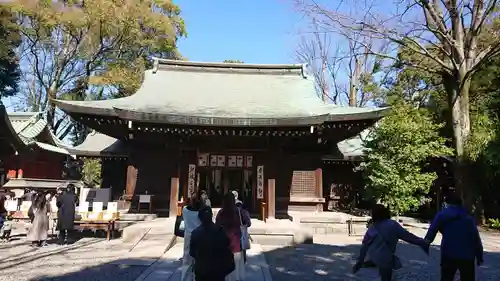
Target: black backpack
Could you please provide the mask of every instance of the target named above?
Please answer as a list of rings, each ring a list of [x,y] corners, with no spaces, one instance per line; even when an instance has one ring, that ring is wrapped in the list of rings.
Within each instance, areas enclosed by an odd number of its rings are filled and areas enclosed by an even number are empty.
[[[196,275],[215,276],[226,276],[235,270],[234,255],[231,251],[228,238],[222,227],[214,225],[212,227],[206,230],[200,238],[201,240],[196,253],[194,269]]]

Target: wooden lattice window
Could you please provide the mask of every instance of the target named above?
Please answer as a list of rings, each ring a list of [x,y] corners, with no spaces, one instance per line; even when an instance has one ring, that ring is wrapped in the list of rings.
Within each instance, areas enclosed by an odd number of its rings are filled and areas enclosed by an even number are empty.
[[[291,197],[316,197],[316,178],[315,171],[294,171],[293,174],[291,187],[290,192]]]

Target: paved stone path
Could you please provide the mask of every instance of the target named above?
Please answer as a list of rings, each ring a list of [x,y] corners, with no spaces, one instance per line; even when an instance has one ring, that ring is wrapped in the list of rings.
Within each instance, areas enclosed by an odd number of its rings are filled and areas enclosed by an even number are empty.
[[[120,240],[106,241],[101,238],[84,238],[74,244],[65,246],[51,245],[41,248],[32,248],[25,239],[0,244],[0,281],[72,281],[98,281],[113,280],[134,281],[153,262],[146,260],[138,260],[124,259],[130,251],[130,245],[124,245]]]
[[[314,237],[315,245],[302,245],[282,248],[274,247],[264,247],[266,259],[269,265],[271,274],[274,281],[307,281],[311,280],[318,281],[368,280],[372,281],[379,280],[377,272],[372,269],[363,269],[356,275],[351,274],[351,269],[359,252],[361,237],[349,237],[345,235],[323,235]],[[405,266],[395,274],[394,281],[404,280],[411,281],[439,281],[439,250],[437,246],[439,240],[438,238],[428,257],[417,247],[403,243],[399,243],[397,253]],[[500,280],[500,237],[482,234],[486,252],[484,266],[479,268],[477,280],[486,281]],[[414,233],[421,236],[425,235],[425,230],[411,229]]]
[[[136,279],[136,281],[181,281],[181,267],[180,269],[181,261],[180,261],[183,251],[183,243],[177,244],[163,255],[158,261]],[[272,281],[272,279],[260,245],[253,245],[251,250],[247,252],[248,256],[247,262],[246,277],[244,281]]]
[[[51,245],[40,249],[31,248],[25,240],[21,239],[0,245],[0,281],[109,281],[113,280],[134,281],[180,281],[180,258],[182,254],[182,243],[178,244],[161,256],[154,254],[143,257],[143,251],[139,254],[134,251],[134,245],[124,243],[120,240],[107,241],[99,238],[85,238],[72,245],[64,246]],[[250,251],[247,270],[248,276],[245,281],[270,281],[347,280],[378,280],[377,273],[371,269],[364,269],[357,275],[351,274],[351,267],[359,251],[361,236],[349,237],[344,234],[337,235],[315,235],[315,244],[287,247],[254,245]],[[419,248],[401,242],[397,253],[405,266],[402,270],[398,271],[394,280],[437,281],[439,270],[439,251],[437,247],[432,248],[430,256],[426,256]],[[500,280],[500,236],[482,233],[486,252],[485,265],[478,270],[478,281]],[[422,237],[425,233],[424,229],[411,229],[416,234]],[[152,248],[150,252],[158,252]]]
[[[179,243],[162,255],[155,258],[157,248],[162,246],[152,244],[136,252],[137,245],[124,243],[120,240],[105,241],[101,238],[85,238],[72,245],[60,246],[54,244],[41,248],[32,248],[24,238],[15,237],[12,242],[0,244],[0,281],[114,281],[180,281],[181,277],[180,270],[183,244]],[[246,281],[272,281],[261,247],[254,244],[248,254],[247,273]]]

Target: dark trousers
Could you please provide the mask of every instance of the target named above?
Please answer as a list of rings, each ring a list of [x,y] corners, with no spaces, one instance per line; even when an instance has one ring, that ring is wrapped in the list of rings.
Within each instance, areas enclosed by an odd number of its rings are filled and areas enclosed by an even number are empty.
[[[456,273],[458,270],[460,273],[460,281],[475,281],[475,260],[464,260],[442,257],[441,262],[441,281],[453,281]]]
[[[390,268],[385,269],[379,268],[379,274],[381,278],[380,280],[383,281],[390,281],[392,280],[393,270],[394,269]]]
[[[40,240],[42,241],[32,241],[32,246],[41,247],[45,245],[46,245],[46,241],[44,240]]]
[[[61,244],[66,242],[69,241],[70,236],[71,234],[71,230],[65,229],[60,229],[59,232],[58,242]]]
[[[195,280],[198,281],[223,281],[225,280],[225,276],[221,276],[205,275],[196,274],[195,276]]]
[[[6,239],[6,240],[10,239],[11,231],[12,230],[5,230],[2,235],[2,237],[0,237],[0,239]]]

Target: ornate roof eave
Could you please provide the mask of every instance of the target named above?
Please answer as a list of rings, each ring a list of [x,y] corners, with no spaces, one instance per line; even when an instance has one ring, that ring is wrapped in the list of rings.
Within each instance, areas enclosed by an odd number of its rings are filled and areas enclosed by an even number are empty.
[[[73,113],[89,115],[100,116],[112,116],[116,117],[117,115],[113,107],[91,107],[89,106],[72,104],[71,102],[60,100],[55,99],[51,99],[51,103],[52,102],[58,107],[64,111],[69,114]]]
[[[87,135],[86,139],[81,144],[74,147],[68,147],[67,150],[73,155],[80,157],[128,157],[129,153],[127,145],[121,140],[116,139],[112,137],[94,131]]]
[[[35,146],[40,149],[51,152],[59,154],[66,155],[70,156],[74,158],[73,154],[67,149],[63,147],[53,145],[41,142],[35,142],[29,145],[31,146]]]
[[[291,117],[281,118],[252,118],[212,117],[177,115],[137,111],[133,111],[116,107],[107,108],[105,107],[91,107],[73,104],[59,100],[52,100],[58,107],[69,114],[73,113],[85,115],[102,116],[116,117],[125,120],[163,124],[168,124],[202,126],[224,126],[233,127],[240,126],[261,127],[284,126],[308,126],[331,122],[372,120],[378,120],[385,116],[390,112],[390,108],[380,108],[364,112],[340,114],[328,114],[312,116]]]
[[[71,150],[70,151],[71,154],[76,156],[77,157],[102,158],[100,157],[119,158],[128,158],[130,154],[126,153],[117,153],[101,151],[91,151],[73,150],[75,149]]]
[[[391,108],[389,107],[386,107],[382,108],[377,108],[370,111],[342,114],[329,114],[325,122],[332,122],[351,121],[374,120],[376,121],[386,116],[391,112]]]
[[[216,117],[191,116],[168,114],[163,114],[144,112],[139,112],[115,108],[116,113],[121,119],[141,122],[154,123],[183,125],[204,126],[231,127],[259,127],[288,126],[306,126],[322,124],[328,117],[328,115],[324,115],[301,117],[277,118],[238,118]]]

